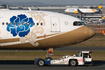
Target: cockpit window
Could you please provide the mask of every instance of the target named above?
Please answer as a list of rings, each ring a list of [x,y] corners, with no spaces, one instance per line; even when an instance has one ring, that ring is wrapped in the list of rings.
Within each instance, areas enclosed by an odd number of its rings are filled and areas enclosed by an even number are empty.
[[[76,21],[72,24],[75,26],[87,25],[83,22],[77,21]]]
[[[82,25],[86,25],[83,21],[82,23],[81,21]]]

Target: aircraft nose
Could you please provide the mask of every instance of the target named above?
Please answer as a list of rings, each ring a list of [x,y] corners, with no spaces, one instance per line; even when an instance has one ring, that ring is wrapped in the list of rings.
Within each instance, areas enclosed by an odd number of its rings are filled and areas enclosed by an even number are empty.
[[[91,37],[95,35],[95,31],[93,29],[89,28],[89,37]]]

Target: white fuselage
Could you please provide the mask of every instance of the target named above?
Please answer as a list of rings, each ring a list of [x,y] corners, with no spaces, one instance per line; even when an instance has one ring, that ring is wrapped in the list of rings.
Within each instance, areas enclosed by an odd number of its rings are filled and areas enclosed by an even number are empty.
[[[73,36],[76,36],[69,33],[73,33],[78,33],[77,30],[78,31],[80,27],[80,29],[85,28],[83,32],[84,33],[82,41],[87,39],[94,35],[94,30],[93,33],[90,37],[89,33],[88,35],[89,31],[88,27],[84,26],[85,25],[74,26],[73,24],[75,21],[82,22],[80,19],[70,16],[58,13],[49,12],[45,11],[31,11],[9,10],[0,10],[0,46],[4,46],[0,49],[6,48],[4,49],[36,49],[34,48],[41,49],[48,48],[57,46],[61,46],[70,44],[75,43],[81,40],[79,39],[75,39],[75,41],[70,42],[70,40],[72,40]],[[77,37],[77,38],[81,35],[79,35],[75,37]],[[65,41],[60,41],[60,39],[63,40]],[[25,46],[26,47],[21,47],[21,46]],[[72,37],[70,38],[72,39],[68,39],[68,38]],[[85,37],[85,34],[86,35],[86,39]],[[72,31],[76,31],[75,32],[74,32]],[[29,46],[31,47],[28,47]]]
[[[99,11],[100,10],[93,9],[81,8],[68,8],[64,11],[67,13],[76,13],[74,12],[78,13],[81,12],[86,14],[87,13],[94,13]],[[78,10],[79,10],[79,11],[78,12]]]

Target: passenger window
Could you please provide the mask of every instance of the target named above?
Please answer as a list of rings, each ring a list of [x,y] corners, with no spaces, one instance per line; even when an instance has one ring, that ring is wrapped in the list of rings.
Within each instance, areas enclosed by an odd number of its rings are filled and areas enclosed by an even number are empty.
[[[23,25],[23,23],[20,24]]]
[[[43,25],[43,23],[40,24]]]
[[[12,25],[12,23],[9,24]]]
[[[16,25],[16,23],[13,24]]]
[[[39,23],[36,24],[39,25]]]
[[[19,23],[18,24],[19,26]]]
[[[27,25],[27,23],[24,24]]]
[[[31,25],[31,23],[28,24]]]
[[[5,24],[8,25],[8,22]]]
[[[4,22],[1,24],[4,25]]]
[[[35,23],[32,24],[35,25]]]

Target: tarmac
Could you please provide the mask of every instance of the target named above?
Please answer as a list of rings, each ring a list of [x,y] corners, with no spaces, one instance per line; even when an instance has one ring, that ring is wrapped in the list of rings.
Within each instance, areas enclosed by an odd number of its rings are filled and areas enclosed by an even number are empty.
[[[105,51],[105,47],[63,47],[61,48],[55,48],[54,51]]]
[[[71,67],[73,66],[59,66],[61,65],[57,66],[45,66],[41,67],[34,64],[34,61],[8,61],[4,60],[6,61],[0,61],[0,70],[78,70],[76,69],[81,70],[105,70],[105,61],[93,61],[93,65],[89,65],[79,66]]]
[[[78,70],[76,69],[81,70],[105,70],[105,61],[93,61],[93,65],[89,66],[91,65],[78,66],[74,67],[70,66],[46,66],[40,67],[34,64],[34,61],[30,60],[21,61],[19,60],[15,61],[17,60],[12,61],[14,60],[4,60],[0,61],[0,70]],[[53,50],[56,51],[78,51],[83,50],[98,51],[105,51],[105,47],[64,47],[62,48],[57,48]],[[35,50],[27,50],[30,51],[37,51]],[[22,51],[27,51],[25,50],[19,50]]]
[[[54,48],[54,51],[105,51],[105,47],[62,47],[60,48]],[[16,50],[19,51],[48,51],[46,50]],[[15,50],[0,50],[1,51],[17,51]]]

